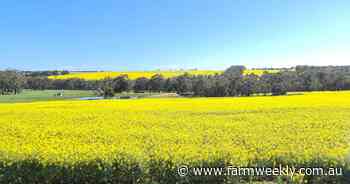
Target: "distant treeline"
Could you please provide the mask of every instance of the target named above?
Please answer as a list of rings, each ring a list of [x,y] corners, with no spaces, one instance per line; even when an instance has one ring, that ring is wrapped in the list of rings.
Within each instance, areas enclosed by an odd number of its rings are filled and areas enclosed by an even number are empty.
[[[39,75],[16,71],[6,71],[0,72],[0,93],[5,94],[18,93],[24,88],[38,90],[50,89],[89,90],[98,90],[102,95],[109,96],[113,96],[113,94],[127,91],[142,92],[175,92],[182,95],[212,97],[235,96],[250,96],[254,94],[270,95],[283,95],[288,92],[301,91],[319,91],[350,90],[350,66],[330,66],[324,67],[302,66],[298,66],[294,68],[280,70],[278,73],[270,73],[266,72],[261,76],[253,74],[244,75],[245,66],[232,66],[221,74],[211,75],[195,75],[185,74],[171,78],[165,78],[161,75],[157,74],[149,79],[144,77],[139,78],[135,80],[130,80],[126,74],[115,78],[107,78],[103,80],[89,81],[81,79],[51,80],[46,77],[46,73]]]
[[[46,77],[50,76],[63,75],[68,74],[71,72],[64,70],[50,70],[48,71],[24,71],[20,72],[25,76],[34,77]]]

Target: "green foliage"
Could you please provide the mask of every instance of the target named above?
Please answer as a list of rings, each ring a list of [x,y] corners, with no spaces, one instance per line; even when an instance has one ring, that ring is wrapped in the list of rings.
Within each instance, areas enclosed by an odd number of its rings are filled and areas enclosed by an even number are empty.
[[[350,170],[345,170],[345,175],[336,177],[332,176],[295,176],[292,178],[289,176],[219,176],[212,175],[204,176],[195,176],[192,174],[182,177],[178,175],[177,170],[178,165],[170,161],[154,159],[149,161],[146,165],[142,165],[128,158],[122,158],[110,162],[106,162],[99,160],[93,160],[86,162],[80,162],[73,165],[50,163],[52,164],[44,164],[35,159],[18,161],[8,164],[0,161],[0,183],[13,184],[53,184],[57,183],[62,184],[82,183],[87,184],[214,184],[231,184],[254,183],[258,181],[264,183],[268,181],[278,184],[301,184],[306,183],[317,184],[321,183],[330,184],[334,183],[341,184],[347,184],[350,180],[348,176],[350,176]],[[215,160],[211,162],[206,161],[194,163],[190,167],[203,168],[222,168],[228,165],[224,160]],[[269,165],[253,165],[248,167],[272,167],[271,162],[261,161],[261,163],[266,163]],[[319,163],[317,167],[321,165]]]
[[[0,95],[5,95],[16,94],[20,93],[23,88],[24,82],[25,82],[24,79],[23,75],[17,71],[0,71]]]

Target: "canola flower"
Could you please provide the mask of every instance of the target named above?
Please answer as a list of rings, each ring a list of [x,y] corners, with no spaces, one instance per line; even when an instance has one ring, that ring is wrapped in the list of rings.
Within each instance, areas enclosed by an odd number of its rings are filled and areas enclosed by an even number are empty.
[[[123,75],[127,75],[131,79],[136,79],[142,77],[150,78],[155,75],[160,73],[163,77],[168,78],[175,77],[181,75],[185,73],[189,73],[191,75],[214,75],[218,73],[223,73],[220,71],[200,70],[191,70],[189,71],[140,71],[120,72],[82,72],[72,73],[64,75],[53,76],[49,76],[50,79],[63,79],[78,78],[88,80],[101,80],[105,78],[112,78],[117,77]]]
[[[99,159],[108,163],[119,158],[123,155],[129,155],[138,163],[146,165],[151,159],[166,160],[176,164],[188,164],[205,161],[209,162],[216,159],[223,159],[235,166],[243,166],[251,164],[258,160],[272,161],[276,159],[296,165],[307,164],[317,160],[321,160],[328,164],[345,165],[349,154],[350,108],[350,92],[315,92],[297,95],[274,97],[211,98],[200,98],[117,100],[87,101],[65,101],[7,104],[0,104],[0,160],[9,164],[16,161],[34,158],[45,164],[72,164]]]
[[[163,77],[168,78],[174,77],[187,73],[191,75],[210,75],[221,74],[222,72],[223,71],[201,70],[189,70],[187,71],[150,71],[140,72],[136,71],[126,72],[82,72],[72,73],[64,75],[53,76],[49,76],[50,79],[65,79],[78,78],[88,80],[101,80],[108,77],[112,78],[117,77],[123,75],[127,75],[131,79],[136,79],[142,77],[150,78],[155,75],[160,73]],[[279,70],[261,70],[256,69],[252,70],[245,70],[244,74],[251,74],[262,75],[264,72],[275,73],[279,72]]]

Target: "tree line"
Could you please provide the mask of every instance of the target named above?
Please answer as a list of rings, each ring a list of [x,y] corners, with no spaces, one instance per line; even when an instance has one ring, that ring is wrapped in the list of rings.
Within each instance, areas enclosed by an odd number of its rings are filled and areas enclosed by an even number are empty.
[[[139,93],[150,92],[174,92],[186,96],[220,97],[229,96],[250,96],[255,94],[268,95],[283,95],[288,92],[301,91],[350,90],[350,66],[329,66],[325,67],[305,66],[299,66],[292,68],[279,70],[281,71],[277,73],[270,73],[266,72],[261,75],[250,74],[244,75],[245,66],[231,66],[222,73],[213,75],[191,75],[187,73],[176,77],[166,78],[159,74],[154,75],[150,78],[141,77],[134,80],[129,79],[127,75],[119,76],[115,78],[109,78],[94,81],[79,79],[53,80],[41,75],[29,75],[24,72],[16,71],[0,71],[0,94],[17,94],[23,89],[32,89],[37,90],[52,89],[63,90],[61,89],[72,90],[96,90],[105,96],[112,96],[117,93],[132,91]]]
[[[46,71],[22,71],[23,75],[31,77],[44,77],[53,76],[69,74],[70,72],[66,70],[48,70]]]

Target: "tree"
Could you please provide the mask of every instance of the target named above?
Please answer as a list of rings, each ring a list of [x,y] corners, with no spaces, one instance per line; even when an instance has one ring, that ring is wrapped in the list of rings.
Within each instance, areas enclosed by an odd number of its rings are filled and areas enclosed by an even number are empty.
[[[236,96],[240,95],[241,88],[242,86],[242,82],[244,75],[244,70],[246,70],[247,69],[243,66],[239,66],[232,66],[225,70],[223,74],[223,76],[229,80],[228,85],[228,90],[229,96]]]
[[[126,91],[130,90],[129,89],[129,80],[127,75],[123,75],[119,76],[114,79],[113,78],[112,87],[115,93],[120,93]]]
[[[207,76],[197,76],[193,79],[192,90],[195,96],[207,96],[208,90],[210,88],[209,81]]]
[[[12,71],[8,70],[6,71],[0,72],[0,93],[1,95],[10,94],[16,94],[20,93],[24,85],[25,81],[24,77],[21,73],[17,71]]]
[[[148,90],[148,87],[149,79],[148,79],[144,77],[140,77],[142,78],[137,78],[135,81],[133,88],[135,92],[142,92]]]
[[[102,81],[100,91],[102,91],[102,95],[106,98],[109,97],[113,97],[114,95],[114,90],[113,85],[114,87],[114,83],[113,79],[109,78],[106,78]]]
[[[114,91],[112,87],[106,86],[103,90],[103,95],[105,98],[114,97]]]
[[[163,89],[165,92],[172,92],[176,91],[176,80],[173,78],[167,78],[165,81]]]
[[[346,89],[346,81],[347,83],[346,78],[347,77],[343,75],[343,74],[338,74],[336,78],[335,79],[335,86],[336,90],[342,90]]]
[[[319,91],[319,90],[323,89],[323,85],[322,84],[318,78],[315,77],[311,79],[310,85],[309,89],[312,91]]]
[[[165,82],[165,80],[163,76],[159,74],[155,74],[157,75],[152,76],[148,83],[149,90],[153,92],[161,92],[163,89]]]
[[[243,66],[237,65],[239,66],[231,66],[227,69],[224,71],[223,75],[228,78],[233,79],[240,78],[242,77],[244,72],[247,69]]]
[[[227,96],[229,95],[228,86],[229,80],[222,75],[217,75],[215,76],[214,77],[214,90],[215,88],[214,92],[215,96],[217,96],[222,97]]]
[[[282,95],[286,95],[287,93],[287,89],[283,80],[281,73],[276,73],[278,74],[273,74],[272,77],[272,86],[271,91],[273,96]]]
[[[258,92],[263,94],[266,95],[272,92],[272,75],[266,72],[262,75],[261,75],[259,80],[257,88],[258,88]]]
[[[175,81],[176,79],[175,85],[175,89],[178,94],[189,92],[193,91],[192,90],[192,77],[187,73],[184,74],[177,77],[176,77]]]
[[[259,77],[257,75],[253,74],[250,74],[244,77],[243,78],[241,89],[241,95],[246,96],[250,96],[255,93],[257,93],[258,79]]]

